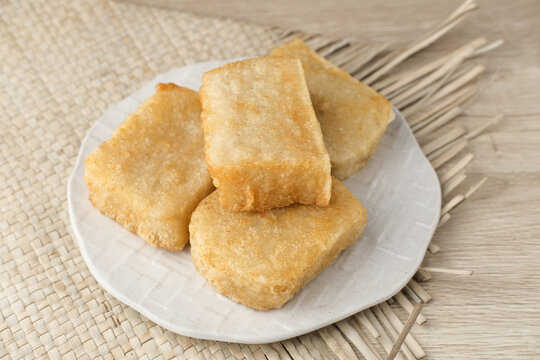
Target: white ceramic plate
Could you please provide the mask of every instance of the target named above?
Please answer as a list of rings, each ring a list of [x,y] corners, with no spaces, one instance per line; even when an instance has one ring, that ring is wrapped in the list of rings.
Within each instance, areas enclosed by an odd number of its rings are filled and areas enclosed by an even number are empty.
[[[198,90],[202,73],[231,61],[214,61],[191,65],[161,74],[134,94],[114,106],[93,126],[84,140],[68,186],[68,201],[72,227],[85,261],[98,282],[115,297],[163,327],[180,334],[199,338],[244,343],[263,343],[282,340],[306,333],[340,320],[389,298],[404,287],[420,265],[439,218],[441,193],[437,177],[429,162],[424,156],[401,114],[396,111],[396,118],[389,126],[375,155],[365,167],[344,183],[368,210],[368,222],[362,237],[293,299],[280,309],[265,311],[257,311],[238,304],[215,292],[198,273],[192,264],[189,246],[182,252],[174,253],[152,247],[95,209],[88,200],[88,190],[83,180],[84,160],[91,151],[110,137],[114,129],[147,98],[154,93],[157,82],[171,82]]]

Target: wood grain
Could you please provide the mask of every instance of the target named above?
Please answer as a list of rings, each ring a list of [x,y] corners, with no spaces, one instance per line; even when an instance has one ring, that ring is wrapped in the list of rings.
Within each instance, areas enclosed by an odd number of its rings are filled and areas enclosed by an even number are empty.
[[[491,117],[501,112],[507,114],[505,119],[471,142],[468,149],[476,156],[467,170],[470,175],[462,186],[470,185],[485,175],[489,179],[470,199],[458,205],[449,221],[435,234],[434,241],[442,250],[435,255],[427,253],[424,266],[472,270],[474,275],[467,277],[432,273],[432,279],[423,286],[434,298],[422,311],[428,320],[424,325],[414,327],[413,332],[430,359],[458,358],[463,359],[531,359],[540,357],[540,20],[540,1],[478,1],[479,9],[449,34],[425,51],[411,58],[401,69],[437,58],[480,36],[485,36],[491,41],[503,37],[506,45],[478,59],[487,67],[479,82],[480,94],[456,121],[456,126],[475,128]],[[214,16],[228,17],[339,37],[352,37],[365,42],[393,41],[397,46],[417,37],[435,25],[460,4],[461,0],[444,1],[410,0],[395,2],[340,0],[321,2],[316,6],[310,0],[276,0],[269,2],[249,2],[249,6],[239,0],[222,1],[168,0],[135,0],[138,2]]]

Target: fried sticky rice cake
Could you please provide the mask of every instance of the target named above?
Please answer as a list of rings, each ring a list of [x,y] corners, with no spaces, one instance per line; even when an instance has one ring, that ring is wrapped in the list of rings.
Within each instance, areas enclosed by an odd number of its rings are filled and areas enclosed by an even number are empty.
[[[204,145],[203,134],[200,122],[200,107],[197,92],[171,84],[158,84],[156,93],[148,99],[115,131],[110,140],[103,143],[85,159],[85,179],[90,193],[89,198],[96,208],[148,242],[153,245],[175,251],[182,249],[189,240],[188,226],[192,212],[200,201],[214,189],[204,158]]]

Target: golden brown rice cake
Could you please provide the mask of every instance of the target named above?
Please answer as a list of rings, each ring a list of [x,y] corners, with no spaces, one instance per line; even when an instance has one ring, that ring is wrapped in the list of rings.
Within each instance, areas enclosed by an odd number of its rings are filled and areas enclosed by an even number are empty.
[[[366,161],[374,154],[387,125],[394,117],[391,105],[385,98],[374,90],[355,79],[345,72],[329,62],[312,50],[300,39],[296,39],[273,50],[271,56],[291,56],[299,58],[302,62],[312,102],[322,130],[323,136],[332,164],[332,175],[340,179],[344,179],[350,176],[365,165]]]
[[[85,160],[85,178],[90,194],[89,199],[101,212],[110,217],[154,246],[176,251],[182,249],[189,240],[188,226],[191,214],[199,202],[214,189],[204,159],[204,143],[202,129],[200,123],[200,108],[197,92],[171,84],[158,84],[156,93],[148,99],[116,130],[111,138],[96,149]]]
[[[361,233],[366,223],[366,210],[358,200],[337,180],[333,178],[331,202],[327,207],[296,205],[284,208],[270,210],[264,213],[242,212],[230,212],[222,208],[216,190],[201,202],[193,213],[190,225],[192,259],[198,271],[220,293],[240,303],[256,309],[264,309],[279,308],[294,296],[333,261],[340,253],[354,242]]]
[[[207,164],[215,185],[218,189],[223,207],[233,211],[262,211],[295,203],[327,205],[330,198],[331,182],[329,157],[323,142],[321,130],[312,107],[301,64],[297,58],[262,57],[228,64],[204,74],[200,94],[202,109],[202,121],[205,138],[205,152]]]

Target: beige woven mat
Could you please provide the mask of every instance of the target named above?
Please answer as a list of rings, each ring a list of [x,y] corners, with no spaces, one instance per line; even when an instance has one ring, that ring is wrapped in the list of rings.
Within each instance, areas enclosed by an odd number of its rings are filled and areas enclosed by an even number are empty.
[[[350,72],[379,89],[405,112],[425,152],[439,172],[445,195],[441,223],[448,220],[450,211],[473,192],[480,183],[464,188],[464,169],[471,158],[470,154],[463,155],[467,142],[486,126],[470,132],[450,124],[477,90],[471,81],[484,70],[480,65],[469,64],[467,57],[479,55],[495,45],[485,45],[485,40],[479,39],[442,59],[406,72],[399,72],[399,63],[440,37],[476,6],[469,0],[430,34],[393,53],[386,51],[386,44],[363,45],[226,20],[205,18],[187,14],[100,0],[77,2],[49,0],[12,2],[0,0],[0,114],[0,358],[142,358],[244,358],[248,359],[309,358],[347,359],[359,357],[382,359],[390,352],[402,360],[426,356],[412,335],[404,337],[413,321],[420,323],[426,320],[414,310],[431,299],[418,282],[413,281],[393,299],[325,329],[280,343],[261,345],[230,344],[189,338],[167,331],[116,300],[102,289],[89,272],[71,235],[66,202],[66,183],[83,137],[88,129],[106,109],[140,87],[158,73],[187,64],[206,60],[265,54],[276,44],[293,37],[303,36],[310,45]],[[430,277],[430,271],[423,269],[415,277],[421,281]],[[436,252],[437,246],[432,244],[429,250]]]

